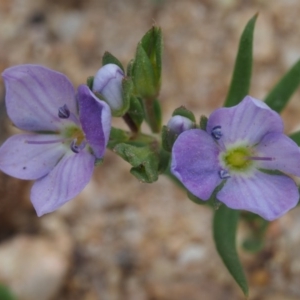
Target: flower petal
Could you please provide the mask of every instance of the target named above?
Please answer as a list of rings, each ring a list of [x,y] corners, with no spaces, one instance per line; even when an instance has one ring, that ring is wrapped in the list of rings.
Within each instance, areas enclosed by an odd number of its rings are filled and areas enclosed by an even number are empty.
[[[67,77],[60,73],[38,65],[19,65],[5,70],[2,74],[6,88],[6,103],[8,115],[14,124],[21,129],[31,131],[55,131],[60,128],[61,121],[58,117],[58,109],[66,104],[71,112],[77,115],[74,89],[71,83]]]
[[[216,186],[222,183],[218,173],[220,169],[218,162],[218,158],[219,150],[215,142],[210,135],[208,135],[205,131],[197,129],[191,129],[181,133],[174,144],[172,151],[172,158],[171,171],[191,193],[203,200],[208,200]]]
[[[31,190],[31,200],[38,216],[42,216],[44,214],[52,212],[60,207],[65,203],[80,193],[90,180],[92,176],[94,165],[95,157],[86,151],[82,151],[77,154],[70,152],[67,153],[50,173],[44,177],[36,181]]]
[[[93,91],[102,94],[112,110],[117,110],[121,109],[123,105],[122,86],[122,81],[124,77],[124,73],[120,67],[114,64],[106,64],[100,68],[94,78],[93,85]]]
[[[32,144],[27,142],[29,141],[37,143],[58,140],[62,138],[58,135],[34,134],[19,134],[11,137],[0,147],[0,169],[5,173],[11,176],[22,179],[32,180],[40,178],[44,176],[50,172],[60,159],[66,153],[66,147],[61,142],[40,144]]]
[[[283,133],[283,123],[279,115],[268,107],[264,102],[255,99],[249,96],[246,96],[241,103],[233,107],[227,108],[221,108],[214,111],[209,117],[207,125],[207,131],[210,135],[212,131],[216,126],[221,126],[222,136],[222,140],[225,145],[229,145],[238,142],[245,142],[251,145],[258,143],[265,134],[272,132]]]
[[[287,176],[277,175],[270,175],[257,171],[252,177],[234,176],[227,180],[227,181],[221,190],[217,195],[218,199],[232,209],[240,209],[249,211],[257,214],[267,220],[271,221],[278,218],[297,205],[299,198],[298,188],[293,180]]]
[[[97,99],[86,85],[81,85],[78,89],[78,98],[80,121],[87,140],[93,150],[94,154],[97,158],[102,158],[104,154],[109,138],[111,126],[111,111],[108,105],[103,101]]]
[[[259,161],[259,168],[269,169],[274,170],[278,170],[298,176],[300,176],[300,150],[297,144],[292,140],[288,137],[283,134],[271,133],[264,136],[260,143],[256,146],[256,150],[259,156],[266,157],[270,157],[274,159],[271,161]]]

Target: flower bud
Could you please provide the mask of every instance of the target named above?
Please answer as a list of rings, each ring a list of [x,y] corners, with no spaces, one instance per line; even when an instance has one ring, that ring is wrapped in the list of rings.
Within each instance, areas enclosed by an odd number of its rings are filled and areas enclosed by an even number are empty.
[[[173,116],[172,116],[167,125],[168,126],[163,126],[162,131],[162,146],[165,151],[169,152],[173,151],[172,150],[173,145],[180,134],[185,131],[196,127],[195,123],[191,120],[189,118],[179,115],[175,115]]]
[[[116,111],[122,110],[123,106],[123,98],[122,81],[125,75],[120,67],[114,64],[106,64],[98,70],[94,78],[92,91],[99,94],[104,97],[104,99],[108,104],[113,112]]]
[[[178,134],[178,135],[184,131],[185,131],[194,127],[194,123],[189,119],[183,116],[178,115],[174,115],[169,121],[167,125],[167,126],[173,133]]]

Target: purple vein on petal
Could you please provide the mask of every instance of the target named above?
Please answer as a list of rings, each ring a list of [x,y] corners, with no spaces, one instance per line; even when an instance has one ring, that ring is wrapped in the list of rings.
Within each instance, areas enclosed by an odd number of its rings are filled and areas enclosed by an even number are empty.
[[[77,154],[71,153],[66,154],[52,171],[46,176],[37,181],[34,185],[31,192],[31,200],[39,216],[51,212],[55,210],[74,197],[84,188],[91,178],[94,166],[95,157],[85,150]]]
[[[46,175],[57,163],[60,159],[68,150],[66,146],[60,143],[42,144],[31,144],[24,142],[27,140],[41,142],[49,140],[49,136],[40,134],[18,134],[11,137],[7,140],[4,143],[0,148],[0,167],[3,172],[17,178],[34,180]]]
[[[54,130],[59,128],[61,124],[61,120],[57,117],[57,111],[60,106],[67,103],[71,111],[77,114],[75,96],[75,92],[72,84],[65,75],[38,65],[20,65],[5,70],[2,75],[4,79],[7,88],[6,101],[9,116],[16,125],[22,129],[38,131],[43,130]]]

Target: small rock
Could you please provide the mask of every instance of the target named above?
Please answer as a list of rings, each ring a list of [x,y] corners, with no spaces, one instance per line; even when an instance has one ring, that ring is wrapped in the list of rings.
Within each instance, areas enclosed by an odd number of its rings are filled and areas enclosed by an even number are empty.
[[[206,258],[206,249],[205,247],[201,245],[193,244],[194,245],[189,245],[180,253],[179,258],[178,260],[180,264],[185,265],[193,263],[200,262],[204,259]]]
[[[62,231],[60,231],[58,237],[54,236],[50,238],[37,236],[19,235],[12,239],[0,244],[0,282],[2,282],[10,288],[19,300],[50,300],[55,296],[62,284],[65,275],[68,269],[70,260],[69,258],[71,251],[71,244],[69,238],[62,238]]]

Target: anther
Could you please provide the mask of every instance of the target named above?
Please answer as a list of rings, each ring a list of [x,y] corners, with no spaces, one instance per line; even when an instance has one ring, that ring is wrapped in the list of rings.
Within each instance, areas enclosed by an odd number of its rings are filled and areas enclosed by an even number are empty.
[[[65,103],[63,106],[58,109],[58,117],[64,119],[68,119],[70,116],[70,111]]]
[[[212,129],[211,134],[213,137],[214,138],[217,140],[219,140],[222,136],[223,135],[221,130],[221,126],[217,125],[219,126],[216,126]]]
[[[231,177],[228,171],[223,169],[219,171],[219,175],[221,179],[227,179]]]

